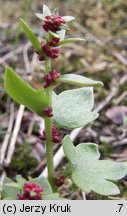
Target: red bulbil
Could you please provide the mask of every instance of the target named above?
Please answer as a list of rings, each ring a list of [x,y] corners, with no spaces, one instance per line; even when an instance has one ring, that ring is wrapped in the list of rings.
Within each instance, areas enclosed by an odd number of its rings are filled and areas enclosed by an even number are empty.
[[[44,76],[44,88],[47,88],[48,87],[55,82],[55,80],[59,78],[61,74],[57,72],[57,71],[53,69],[48,75]]]
[[[53,38],[48,44],[48,45],[53,47],[57,45],[57,44],[60,40],[60,38]]]
[[[57,58],[59,55],[59,48],[52,48],[52,49],[43,41],[42,40],[41,45],[42,49],[46,56],[50,57],[51,58]]]
[[[55,180],[55,184],[57,187],[61,187],[64,183],[64,176],[57,176]]]
[[[59,143],[57,144],[61,143],[62,139],[62,137],[58,134],[59,135],[54,135],[53,138],[53,142],[55,143]]]
[[[58,58],[59,56],[59,50],[61,49],[57,48],[53,48],[49,51],[51,51],[51,57],[54,58]]]
[[[52,117],[53,116],[53,112],[52,107],[48,107],[43,110],[44,115],[46,115],[48,117]]]
[[[45,56],[41,55],[38,56],[39,61],[44,61],[45,60]]]
[[[65,24],[65,20],[60,16],[58,16],[54,14],[50,15],[52,16],[46,16],[45,19],[43,27],[45,31],[51,31],[55,32],[60,30],[61,29],[61,25],[64,24]]]
[[[42,200],[42,196],[43,188],[40,187],[40,186],[33,182],[28,182],[24,184],[23,190],[23,194],[18,194],[19,201],[20,200]]]
[[[50,72],[50,73],[52,81],[53,81],[58,78],[59,78],[61,74],[59,73],[54,69]]]
[[[52,141],[55,143],[61,143],[62,139],[62,137],[59,133],[55,125],[54,127],[53,125],[52,130]],[[45,129],[43,132],[39,137],[39,138],[41,141],[45,141],[46,139]]]
[[[56,126],[53,126],[52,129],[52,138],[54,143],[61,143],[62,139],[62,138],[57,129]]]
[[[38,56],[39,61],[44,61],[45,60],[45,56],[43,55],[38,51],[34,49],[34,51]]]
[[[45,135],[43,134],[42,133],[39,137],[39,138],[41,141],[45,141],[46,139]]]
[[[55,125],[53,125],[52,130],[53,135],[54,134],[57,133],[57,129]]]

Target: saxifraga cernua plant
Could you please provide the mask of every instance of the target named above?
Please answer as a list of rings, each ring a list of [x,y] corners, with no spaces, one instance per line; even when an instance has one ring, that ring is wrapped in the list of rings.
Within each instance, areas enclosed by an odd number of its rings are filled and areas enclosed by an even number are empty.
[[[55,176],[55,173],[53,161],[53,145],[58,143],[63,145],[63,149],[69,163],[67,167],[66,176],[70,175],[73,181],[79,188],[87,193],[92,191],[105,196],[119,194],[119,190],[114,181],[121,179],[127,174],[127,164],[124,162],[119,163],[109,160],[99,160],[100,154],[98,150],[98,145],[93,143],[81,143],[75,147],[68,134],[63,138],[63,140],[58,128],[67,128],[72,129],[85,126],[97,118],[99,114],[93,111],[94,102],[93,87],[102,86],[102,82],[92,80],[83,76],[72,74],[68,74],[62,75],[56,68],[52,68],[52,61],[60,56],[60,50],[64,44],[81,41],[84,39],[76,38],[65,38],[65,34],[69,29],[68,22],[73,21],[75,17],[69,16],[62,16],[58,15],[58,10],[50,11],[48,7],[44,5],[42,14],[36,14],[37,17],[43,21],[42,27],[45,32],[45,36],[41,42],[32,31],[30,27],[21,18],[20,23],[25,33],[38,57],[39,61],[43,61],[45,65],[44,78],[41,89],[37,90],[34,89],[18,76],[11,68],[7,67],[5,74],[5,87],[6,91],[11,98],[20,104],[22,104],[26,107],[35,112],[44,119],[45,129],[39,136],[40,141],[44,141],[46,146],[46,153],[48,173],[48,180],[41,176],[39,178],[26,180],[22,177],[18,175],[15,182],[6,177],[3,185],[2,198],[7,199],[33,200],[42,199],[44,200],[49,199],[61,199],[58,193],[58,189],[64,182],[65,177],[63,175]],[[57,95],[54,90],[57,85],[64,82],[79,87],[76,89],[63,91],[63,92]]]

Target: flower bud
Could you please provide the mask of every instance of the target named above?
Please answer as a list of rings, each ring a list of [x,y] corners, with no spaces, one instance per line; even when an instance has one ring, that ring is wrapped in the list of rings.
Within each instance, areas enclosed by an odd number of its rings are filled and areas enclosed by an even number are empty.
[[[46,115],[48,117],[52,117],[53,116],[53,112],[52,107],[48,107],[43,110],[44,115]]]
[[[28,182],[24,184],[23,190],[23,194],[18,194],[19,201],[20,200],[42,200],[42,196],[43,188],[36,184],[37,183],[32,182]],[[34,192],[34,196],[33,194]]]
[[[53,47],[57,45],[57,44],[60,40],[60,38],[53,38],[48,44],[48,45]]]
[[[61,187],[64,183],[64,176],[57,176],[55,180],[55,184],[57,187]]]
[[[65,20],[60,16],[58,16],[54,14],[50,15],[52,16],[46,16],[45,19],[43,26],[44,30],[47,31],[51,31],[55,32],[60,30],[61,29],[61,25],[64,24],[65,24]]]

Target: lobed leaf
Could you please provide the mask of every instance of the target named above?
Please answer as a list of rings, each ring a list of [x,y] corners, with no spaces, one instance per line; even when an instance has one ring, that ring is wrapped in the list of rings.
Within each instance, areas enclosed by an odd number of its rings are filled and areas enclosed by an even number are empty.
[[[5,88],[9,96],[14,100],[20,104],[22,104],[28,108],[36,112],[38,115],[42,116],[42,111],[47,105],[47,97],[44,91],[44,89],[41,89],[37,91],[35,90],[30,86],[23,80],[17,75],[15,73],[12,69],[7,67],[6,69],[4,81],[5,81]]]
[[[61,82],[69,83],[72,84],[76,84],[76,85],[89,87],[94,86],[103,86],[103,83],[99,81],[95,81],[88,78],[84,77],[80,75],[72,74],[64,74],[66,75],[62,75],[59,80]]]
[[[76,185],[87,193],[93,191],[99,194],[107,196],[110,195],[116,195],[120,193],[119,188],[112,181],[121,179],[122,178],[127,174],[127,163],[118,163],[113,161],[107,160],[99,160],[100,155],[98,150],[98,146],[96,144],[92,143],[82,143],[75,147],[74,146],[69,136],[66,136],[63,140],[63,146],[65,154],[67,157],[71,166],[72,172],[72,178],[74,182]]]
[[[57,96],[54,92],[53,95],[53,99],[52,97],[53,105],[53,111],[54,113],[53,120],[58,127],[69,128],[76,128],[87,125],[89,123],[96,119],[98,117],[98,113],[94,112],[92,112],[93,106],[94,104],[93,89],[92,87],[84,87],[86,88],[82,88],[73,90],[69,90],[65,91],[58,95]]]
[[[40,42],[36,36],[35,35],[30,28],[23,19],[20,19],[20,23],[27,37],[30,41],[32,45],[37,51],[41,50],[41,47]]]

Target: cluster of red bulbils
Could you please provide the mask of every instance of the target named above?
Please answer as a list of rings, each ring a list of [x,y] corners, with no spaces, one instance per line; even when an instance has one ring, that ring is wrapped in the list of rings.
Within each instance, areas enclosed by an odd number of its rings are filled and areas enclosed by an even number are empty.
[[[54,59],[58,57],[59,57],[59,50],[61,50],[57,47],[55,47],[60,40],[60,38],[54,37],[52,40],[47,43],[43,41],[41,43],[41,51],[36,51],[36,50],[34,51],[38,54],[38,58],[40,61],[44,61],[46,57],[46,56]]]
[[[36,50],[34,51],[38,54],[38,58],[40,61],[44,61],[46,57],[46,56],[52,58],[57,58],[59,55],[59,47],[57,47],[58,43],[60,40],[61,39],[57,37],[53,37],[51,41],[47,42],[47,43],[43,41],[41,43],[41,49],[40,51],[36,51]],[[49,16],[46,16],[44,22],[43,26],[44,30],[48,32],[48,31],[52,31],[55,32],[61,29],[61,25],[65,24],[65,20],[60,16],[53,14]]]
[[[62,139],[62,137],[59,133],[55,125],[53,125],[52,130],[52,140],[53,142],[58,144],[61,143]],[[42,141],[45,141],[46,139],[45,129],[40,136],[39,135],[39,139]]]
[[[58,73],[54,68],[50,73],[44,76],[44,88],[46,88],[50,86],[51,84],[55,83],[56,79],[60,78],[60,75],[62,74]]]
[[[62,25],[66,23],[64,19],[60,16],[54,14],[46,16],[44,22],[43,27],[45,31],[51,31],[55,32],[60,30]]]
[[[61,143],[62,139],[62,137],[59,133],[55,125],[53,125],[52,130],[52,141],[55,143]],[[53,115],[53,111],[52,107],[48,107],[44,109],[42,114],[43,114],[44,117],[52,117]],[[45,129],[40,136],[39,135],[39,139],[42,141],[45,141],[46,139]]]
[[[23,193],[17,195],[20,201],[21,200],[41,200],[43,199],[43,195],[42,197],[44,191],[42,187],[41,187],[37,184],[33,182],[28,182],[24,184],[23,189]],[[55,177],[55,184],[57,187],[61,187],[64,183],[64,176],[60,175],[56,176]]]
[[[42,200],[42,198],[43,188],[36,184],[37,183],[32,182],[28,182],[24,184],[23,190],[23,194],[18,194],[19,201],[20,200]]]

